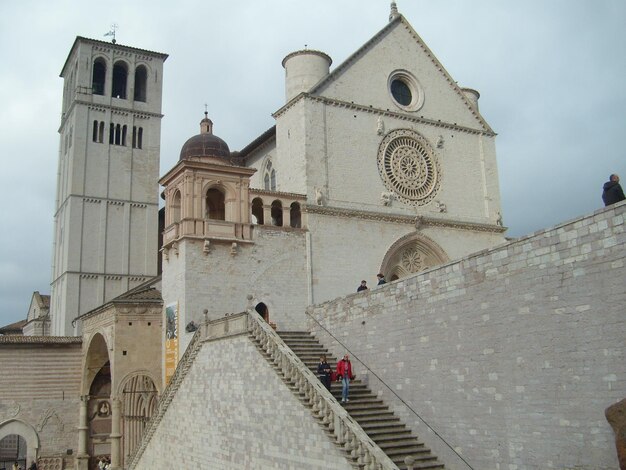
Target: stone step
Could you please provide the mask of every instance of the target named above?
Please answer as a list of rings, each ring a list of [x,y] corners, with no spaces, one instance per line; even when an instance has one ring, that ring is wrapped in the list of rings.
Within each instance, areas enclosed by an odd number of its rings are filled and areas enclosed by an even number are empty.
[[[394,462],[401,469],[407,469],[403,459],[410,455],[415,459],[414,470],[439,469],[444,468],[434,455],[412,433],[378,396],[373,393],[367,386],[357,379],[351,382],[349,396],[351,401],[341,404],[368,435]],[[327,349],[323,347],[315,337],[308,332],[286,332],[280,331],[279,334],[283,340],[309,369],[316,375],[320,356],[325,354],[331,367],[335,368],[336,358],[330,358]],[[337,401],[341,400],[341,382],[333,382],[330,390]]]

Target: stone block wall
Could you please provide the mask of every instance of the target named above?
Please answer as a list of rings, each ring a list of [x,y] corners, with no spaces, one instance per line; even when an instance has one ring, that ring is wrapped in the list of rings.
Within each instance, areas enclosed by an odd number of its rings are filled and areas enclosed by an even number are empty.
[[[3,430],[4,426],[10,427],[10,433],[24,433],[25,439],[29,440],[29,436],[37,436],[39,446],[36,456],[42,458],[60,459],[67,464],[71,463],[77,451],[77,435],[78,415],[80,406],[79,391],[81,375],[81,338],[23,337],[5,337],[0,337],[0,437],[6,434]],[[30,458],[36,457],[32,449],[26,449]]]
[[[255,469],[267,468],[278,469],[323,469],[350,470],[351,466],[312,416],[309,409],[304,407],[288,388],[246,335],[242,335],[204,343],[135,468],[140,469],[162,468],[167,465],[184,468]]]
[[[445,459],[449,451],[420,421],[416,412],[475,468],[504,469],[614,469],[618,467],[612,431],[604,417],[604,409],[626,396],[626,288],[626,257],[624,223],[626,204],[622,203],[509,243],[361,294],[355,294],[310,308],[309,328],[339,357],[348,349],[356,358],[355,370],[376,388],[441,457],[447,468],[464,468],[453,458]]]

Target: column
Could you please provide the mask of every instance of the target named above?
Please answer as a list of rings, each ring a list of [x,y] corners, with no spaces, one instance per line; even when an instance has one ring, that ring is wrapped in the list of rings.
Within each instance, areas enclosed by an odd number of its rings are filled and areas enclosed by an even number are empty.
[[[88,420],[87,422],[88,412],[89,395],[82,395],[80,405],[78,431],[78,449],[76,463],[76,470],[88,470],[88,462],[89,456],[87,450]]]
[[[291,209],[289,205],[285,206],[284,205],[282,209],[283,213],[283,226],[286,227],[290,227],[291,225],[291,216],[290,209]]]
[[[111,447],[111,470],[122,470],[121,461],[121,435],[120,431],[121,417],[121,402],[116,398],[111,398],[112,410],[112,424],[110,437]]]
[[[272,224],[271,213],[271,205],[265,205],[264,203],[263,208],[263,214],[264,220],[263,225],[274,225]]]

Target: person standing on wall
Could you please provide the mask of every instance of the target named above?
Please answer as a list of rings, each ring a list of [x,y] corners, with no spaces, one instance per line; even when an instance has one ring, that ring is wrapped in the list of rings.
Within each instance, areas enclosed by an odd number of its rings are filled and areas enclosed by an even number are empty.
[[[378,281],[377,284],[378,286],[386,284],[386,282],[384,274],[381,273],[377,274],[377,276]]]
[[[357,289],[357,292],[362,292],[360,291],[368,290],[367,284],[365,280],[362,280],[360,284]]]
[[[349,401],[349,387],[350,381],[354,379],[352,371],[351,363],[349,359],[349,355],[345,354],[344,356],[337,364],[336,370],[337,378],[342,381],[342,398],[341,403],[345,403]]]
[[[611,174],[608,181],[603,186],[603,191],[602,198],[605,206],[608,206],[624,200],[626,199],[622,188],[619,182],[619,176],[616,174]]]

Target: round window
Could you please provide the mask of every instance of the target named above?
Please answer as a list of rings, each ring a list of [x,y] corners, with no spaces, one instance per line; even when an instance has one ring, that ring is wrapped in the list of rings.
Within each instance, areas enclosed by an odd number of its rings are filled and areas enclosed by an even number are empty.
[[[411,104],[413,96],[409,87],[403,80],[399,79],[394,79],[391,84],[391,93],[396,102],[403,106],[408,106]]]
[[[407,71],[397,70],[390,75],[388,81],[388,86],[389,92],[395,104],[399,107],[406,111],[415,111],[421,108],[424,102],[424,93],[419,83],[415,77]]]
[[[377,159],[379,172],[385,186],[394,193],[399,200],[412,205],[423,206],[433,200],[439,190],[441,179],[441,168],[434,152],[425,138],[410,129],[399,129],[391,132],[384,138],[380,145]]]

